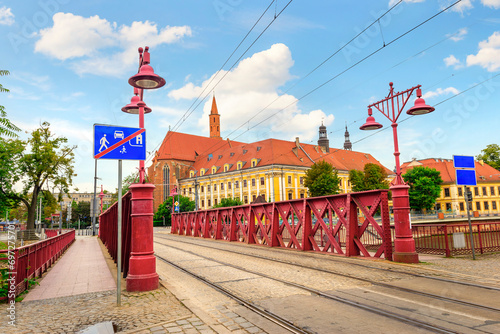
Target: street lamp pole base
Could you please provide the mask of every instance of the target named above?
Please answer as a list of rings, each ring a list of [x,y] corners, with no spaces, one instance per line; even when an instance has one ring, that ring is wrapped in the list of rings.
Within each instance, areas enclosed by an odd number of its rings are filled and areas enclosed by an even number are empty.
[[[407,263],[419,263],[419,260],[418,253],[414,252],[415,253],[402,253],[394,252],[393,255],[393,260],[394,262]]]
[[[153,240],[153,195],[154,185],[150,184],[131,184],[130,189],[132,194],[131,203],[131,254],[129,262],[129,269],[127,277],[127,291],[149,291],[157,289],[159,284],[159,277],[156,271],[156,259],[154,255]]]

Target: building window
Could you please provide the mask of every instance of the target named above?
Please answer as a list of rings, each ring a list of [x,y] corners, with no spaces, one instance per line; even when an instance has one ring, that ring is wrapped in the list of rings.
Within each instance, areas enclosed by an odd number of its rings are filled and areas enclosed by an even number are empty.
[[[497,205],[496,201],[492,201],[492,209],[495,210],[497,209]]]
[[[480,202],[476,202],[476,210],[480,211],[481,209],[481,203]]]
[[[475,196],[479,196],[479,191],[478,187],[474,187],[474,194]]]
[[[460,211],[464,211],[464,203],[462,202],[459,203]]]
[[[208,199],[207,201],[208,207],[211,207],[211,199]]]
[[[303,185],[303,177],[299,177],[299,181],[300,185]]]
[[[224,190],[224,183],[221,183],[220,185],[220,189],[223,190]]]
[[[435,207],[436,211],[440,211],[441,209],[441,204],[440,203],[436,203]]]
[[[218,200],[216,197],[214,200],[214,205],[217,205],[218,204]]]
[[[231,182],[228,182],[228,189],[231,190],[232,189],[231,186]]]
[[[201,188],[201,192],[204,192],[204,186],[202,184]]]
[[[490,194],[491,196],[495,196],[495,189],[492,185],[490,188]]]
[[[304,193],[300,193],[300,198],[303,199],[304,197]]]
[[[235,188],[238,189],[239,187],[239,181],[235,181]]]
[[[224,166],[224,172],[227,172],[228,170],[228,166],[226,166],[228,165]]]
[[[205,206],[205,202],[202,198],[201,203],[201,207],[204,208]]]
[[[210,192],[211,190],[211,186],[209,185],[207,185],[207,192]]]
[[[213,191],[214,189],[214,192],[217,191],[217,184],[214,184],[213,188],[214,187]]]
[[[264,177],[261,177],[260,180],[260,185],[263,186],[265,185],[265,181]]]
[[[486,201],[484,201],[484,210],[489,210],[489,203]]]
[[[252,167],[255,167],[257,163],[256,159],[255,161],[254,159],[252,162]]]
[[[500,196],[500,185],[498,188],[498,193]]]
[[[463,196],[463,191],[461,187],[458,187],[458,196],[461,196],[459,197]]]
[[[203,169],[200,170],[200,175],[203,176],[205,172],[205,170]]]
[[[288,193],[288,200],[292,200],[292,193],[290,193],[292,192]]]
[[[252,187],[255,187],[256,185],[256,181],[253,177],[252,182]]]
[[[165,165],[163,168],[163,201],[165,201],[168,197],[170,193],[170,171],[168,165]]]
[[[242,166],[242,163],[238,162],[237,165],[237,170],[240,170]]]
[[[450,197],[450,189],[448,188],[444,188],[444,197]]]
[[[256,195],[252,195],[252,201],[255,201],[256,199]]]
[[[243,187],[246,188],[247,186],[247,180],[245,180],[247,179],[243,180]]]
[[[446,211],[451,211],[451,203],[446,203]]]
[[[290,185],[292,182],[292,177],[290,176],[288,176],[288,184]]]
[[[486,191],[487,188],[486,187],[482,187],[482,192],[483,196],[487,196],[487,189]]]
[[[244,196],[244,204],[248,204],[248,196]]]

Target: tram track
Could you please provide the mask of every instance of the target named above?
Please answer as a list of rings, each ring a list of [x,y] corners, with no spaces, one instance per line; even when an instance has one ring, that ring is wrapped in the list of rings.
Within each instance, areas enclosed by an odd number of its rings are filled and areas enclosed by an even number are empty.
[[[155,243],[211,261],[239,270],[282,283],[308,292],[315,295],[360,309],[413,326],[436,333],[457,333],[456,331],[405,316],[383,309],[338,296],[333,295],[316,289],[258,272],[234,265],[189,251],[181,248],[155,241]],[[342,275],[342,276],[359,280],[368,283],[411,293],[417,293],[426,297],[459,304],[464,306],[483,309],[495,312],[500,312],[500,309],[475,304],[450,298],[412,290],[374,281],[348,275]],[[253,310],[253,306],[257,308],[257,313],[264,312],[265,315],[267,311],[233,294],[233,293],[219,285],[208,280],[158,255],[158,259],[169,264],[186,273],[200,280],[236,300],[241,304]],[[285,328],[290,325],[297,327],[289,321],[277,316],[278,322],[274,322]],[[305,333],[309,332],[301,327],[289,330],[292,332]],[[253,255],[249,255],[237,252],[231,252],[235,254],[256,257]],[[210,247],[220,251],[229,251],[215,247]],[[337,273],[321,270],[326,273],[336,275]],[[166,238],[159,238],[177,242],[182,242]],[[263,257],[262,259],[270,261],[275,260]],[[312,267],[307,269],[314,270],[319,269]],[[272,319],[275,315],[273,314],[268,316]],[[197,244],[196,246],[205,247],[207,246]],[[282,326],[280,322],[286,324]]]
[[[413,277],[439,281],[478,288],[496,291],[500,291],[500,287],[467,282],[458,280],[421,274],[417,274],[404,271],[387,268],[383,268],[366,265],[335,256],[327,259],[321,259],[331,262],[346,264],[362,268],[373,270],[405,275]],[[320,271],[331,274],[338,275],[348,278],[357,279],[364,279],[359,277],[321,268],[308,266],[289,261],[264,256],[255,254],[250,254],[208,245],[202,245],[199,243],[194,243],[183,240],[182,242],[202,247],[226,252],[275,262],[279,263],[292,265],[308,269]],[[302,257],[315,258],[316,254],[312,255],[304,252],[300,254]],[[248,246],[242,246],[235,244],[231,244],[231,246],[248,250]],[[175,241],[173,238],[167,237],[162,237],[155,235],[156,238]],[[283,252],[283,250],[271,249],[276,252]],[[370,280],[369,283],[379,283],[374,281]],[[418,268],[420,270],[424,269]]]

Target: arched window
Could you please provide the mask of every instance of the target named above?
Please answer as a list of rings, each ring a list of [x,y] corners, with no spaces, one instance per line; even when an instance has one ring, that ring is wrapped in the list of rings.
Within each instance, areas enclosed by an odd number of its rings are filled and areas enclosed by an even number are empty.
[[[164,165],[163,170],[163,201],[164,201],[168,198],[170,191],[170,171],[168,165]]]

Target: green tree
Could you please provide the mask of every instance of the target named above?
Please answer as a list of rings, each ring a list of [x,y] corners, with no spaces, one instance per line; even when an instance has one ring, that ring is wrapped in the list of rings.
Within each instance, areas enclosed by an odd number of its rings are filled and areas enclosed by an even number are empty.
[[[418,166],[408,170],[403,176],[406,183],[410,186],[409,193],[410,206],[412,209],[419,210],[425,209],[429,210],[434,208],[436,199],[440,196],[442,180],[440,174],[440,172],[433,168]]]
[[[349,179],[351,183],[352,190],[355,192],[362,191],[380,189],[389,189],[389,183],[387,180],[387,174],[382,166],[375,164],[371,163],[367,163],[364,167],[364,171],[352,170],[349,171]]]
[[[4,106],[0,105],[0,135],[2,136],[17,137],[17,134],[14,132],[20,131],[20,129],[12,123],[10,121],[7,117]],[[0,70],[0,76],[4,76],[9,74],[9,72],[5,70]],[[5,88],[0,83],[0,92],[9,92],[9,90]]]
[[[2,193],[6,196],[22,202],[26,207],[28,212],[27,223],[27,229],[34,229],[35,225],[35,216],[38,197],[44,185],[49,189],[60,189],[60,192],[68,193],[74,175],[74,155],[73,151],[75,147],[66,147],[67,139],[63,137],[55,137],[50,130],[50,123],[43,122],[40,127],[32,132],[30,138],[26,141],[14,140],[19,147],[23,147],[24,151],[20,154],[16,154],[12,159],[13,164],[10,166],[0,165],[0,169],[8,168],[11,173],[0,184]],[[22,181],[22,190],[18,192],[11,187],[5,186],[7,184],[14,185],[17,181]]]
[[[340,179],[338,176],[338,171],[329,163],[325,161],[319,161],[312,165],[310,169],[306,171],[306,175],[304,179],[304,185],[308,188],[310,196],[314,197],[319,196],[323,196],[327,195],[338,194],[340,190]]]
[[[20,200],[16,194],[13,187],[15,183],[19,181],[20,177],[18,172],[19,168],[19,160],[21,159],[25,146],[23,142],[19,140],[0,138],[0,161],[2,162],[0,166],[0,212],[4,213],[9,210],[15,208],[19,205]]]
[[[238,199],[228,198],[223,198],[218,204],[213,206],[213,208],[216,208],[229,207],[243,205],[243,203],[242,201]]]
[[[173,205],[172,197],[168,197],[159,207],[153,218],[156,221],[163,221],[164,217],[166,225],[171,225],[171,221],[172,203]],[[194,211],[195,207],[195,202],[190,200],[189,197],[179,195],[175,196],[175,200],[179,202],[179,208],[180,212],[185,212]]]
[[[477,155],[476,158],[478,160],[483,160],[485,163],[498,170],[500,170],[500,146],[496,144],[489,144],[486,148],[482,150],[482,154]]]
[[[72,215],[75,219],[76,223],[77,222],[79,218],[82,225],[80,226],[83,226],[91,222],[90,209],[90,202],[82,201],[78,203],[77,202],[76,207],[73,207],[73,211]]]

